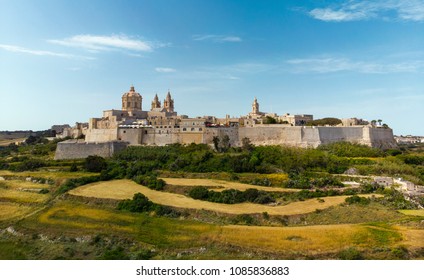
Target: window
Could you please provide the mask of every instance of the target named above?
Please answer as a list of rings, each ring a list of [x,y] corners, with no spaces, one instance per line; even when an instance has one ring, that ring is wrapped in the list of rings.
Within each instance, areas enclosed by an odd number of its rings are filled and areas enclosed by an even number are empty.
[[[183,128],[183,131],[186,131],[186,128]]]
[[[194,131],[196,129],[192,128],[191,127],[191,131]]]
[[[202,131],[202,128],[199,128],[199,131]]]
[[[125,134],[126,132],[124,129],[123,133]]]
[[[148,134],[148,131],[146,130],[143,132],[146,134]]]

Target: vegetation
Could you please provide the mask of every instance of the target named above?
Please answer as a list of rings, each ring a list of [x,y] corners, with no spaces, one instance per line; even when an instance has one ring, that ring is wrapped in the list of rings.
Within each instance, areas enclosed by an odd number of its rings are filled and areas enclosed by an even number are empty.
[[[244,191],[243,192],[238,190],[232,189],[227,189],[221,192],[217,192],[213,191],[201,186],[193,188],[189,193],[189,196],[195,199],[204,200],[212,202],[230,204],[248,202],[262,204],[267,204],[275,201],[273,197],[268,193],[264,191],[259,191],[256,189],[251,188]]]
[[[247,137],[242,142],[242,147],[231,147],[225,136],[217,138],[215,148],[204,145],[170,145],[163,147],[130,147],[110,159],[93,156],[84,160],[52,161],[57,142],[48,142],[38,134],[19,145],[0,146],[0,259],[259,259],[420,259],[424,257],[423,214],[417,207],[424,199],[407,200],[401,192],[368,181],[362,182],[363,178],[342,174],[347,171],[360,175],[383,175],[403,178],[422,185],[424,181],[424,150],[417,146],[382,151],[358,144],[334,143],[314,149],[275,146],[255,147]],[[361,185],[343,186],[342,181],[361,181]]]
[[[342,122],[341,120],[337,118],[333,118],[329,117],[330,118],[316,119],[318,120],[309,121],[305,124],[308,126],[324,126],[328,125],[331,126],[335,126],[341,124]]]

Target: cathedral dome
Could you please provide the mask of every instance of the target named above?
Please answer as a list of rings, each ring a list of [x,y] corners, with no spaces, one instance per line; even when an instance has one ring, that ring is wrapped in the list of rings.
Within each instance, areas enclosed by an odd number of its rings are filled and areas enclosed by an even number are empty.
[[[141,97],[141,95],[137,92],[135,91],[134,86],[131,86],[130,90],[129,91],[129,92],[124,93],[123,97]]]
[[[138,110],[142,110],[142,97],[139,93],[135,91],[134,86],[131,86],[129,92],[124,93],[122,97],[122,110],[131,111]]]

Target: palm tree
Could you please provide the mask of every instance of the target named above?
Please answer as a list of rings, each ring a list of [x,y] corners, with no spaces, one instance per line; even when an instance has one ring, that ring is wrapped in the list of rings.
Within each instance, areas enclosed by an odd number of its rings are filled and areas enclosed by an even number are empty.
[[[378,122],[381,127],[382,120],[380,119],[378,119]]]

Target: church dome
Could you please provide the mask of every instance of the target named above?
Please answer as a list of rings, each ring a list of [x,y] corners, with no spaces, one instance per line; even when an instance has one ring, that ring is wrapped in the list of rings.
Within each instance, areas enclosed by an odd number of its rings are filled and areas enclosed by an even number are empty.
[[[137,92],[135,91],[134,86],[131,86],[130,90],[129,91],[129,92],[124,93],[123,97],[141,97],[141,95]]]

